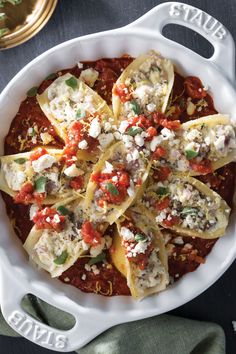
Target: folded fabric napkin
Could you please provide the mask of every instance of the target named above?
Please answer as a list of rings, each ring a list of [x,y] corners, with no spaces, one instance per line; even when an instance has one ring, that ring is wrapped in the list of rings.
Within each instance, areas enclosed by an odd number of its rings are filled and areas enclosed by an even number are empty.
[[[186,319],[169,315],[162,315],[147,319],[115,326],[100,335],[84,347],[76,352],[79,354],[174,354],[225,354],[225,337],[222,328],[217,324]],[[24,308],[34,317],[50,326],[66,330],[72,327],[73,323],[71,316],[67,315],[48,305],[42,301],[29,295],[24,301]],[[0,313],[0,334],[8,336],[19,336],[7,324]]]

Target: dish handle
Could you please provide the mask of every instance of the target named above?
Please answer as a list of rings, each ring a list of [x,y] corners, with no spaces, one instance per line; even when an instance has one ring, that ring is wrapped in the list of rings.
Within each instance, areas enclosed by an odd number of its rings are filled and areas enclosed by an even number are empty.
[[[194,30],[208,40],[214,46],[214,53],[211,58],[205,60],[211,62],[221,70],[234,85],[235,83],[235,44],[232,36],[228,30],[216,19],[202,10],[184,3],[176,2],[167,2],[157,6],[143,16],[126,27],[127,28],[145,28],[145,29],[157,32],[162,36],[162,31],[165,25],[170,24],[177,24]]]
[[[63,301],[64,297],[56,294],[50,294],[43,289],[35,291],[33,287],[6,271],[1,271],[1,286],[0,290],[1,306],[1,310],[4,318],[11,328],[20,335],[34,343],[48,349],[63,352],[70,352],[81,348],[99,334],[114,324],[111,319],[105,317],[105,315],[93,309],[84,308],[77,303],[75,306],[72,300]],[[21,304],[22,298],[28,293],[35,294],[43,300],[51,305],[71,314],[75,319],[75,324],[73,328],[66,331],[54,328],[44,324],[31,316],[22,308]]]

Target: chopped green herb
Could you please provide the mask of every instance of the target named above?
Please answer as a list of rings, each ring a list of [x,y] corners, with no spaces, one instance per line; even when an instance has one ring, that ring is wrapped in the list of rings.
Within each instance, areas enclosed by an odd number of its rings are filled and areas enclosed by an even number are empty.
[[[131,136],[134,136],[142,132],[143,131],[142,128],[134,126],[133,126],[129,128],[126,133]]]
[[[198,213],[198,209],[191,207],[184,207],[182,211],[181,210],[181,214],[186,215],[196,215]]]
[[[185,150],[185,154],[187,159],[190,160],[194,158],[198,155],[198,152],[197,152],[193,150]]]
[[[18,158],[14,160],[15,163],[20,164],[20,165],[25,163],[27,160],[26,158]]]
[[[115,195],[119,195],[119,191],[118,190],[114,185],[113,183],[109,182],[107,183],[106,184],[106,189],[111,193],[109,194]]]
[[[65,81],[67,85],[73,89],[74,91],[77,87],[77,79],[73,76],[71,77]]]
[[[38,89],[38,87],[34,86],[36,87],[33,87],[27,91],[27,95],[28,97],[32,97],[36,96]]]
[[[97,256],[95,257],[90,259],[88,263],[90,266],[103,261],[106,259],[106,254],[102,252],[103,253],[101,253]]]
[[[57,206],[57,210],[60,214],[66,216],[64,215],[69,215],[70,214],[70,210],[65,207],[62,205],[58,207]]]
[[[40,193],[44,193],[46,190],[47,177],[42,176],[38,178],[35,182],[35,188],[36,192]]]
[[[76,114],[76,118],[81,119],[79,118],[84,118],[86,114],[85,112],[86,111],[82,109],[78,109]]]
[[[52,73],[48,75],[45,79],[46,80],[52,80],[58,77],[57,73]]]
[[[68,253],[67,251],[63,251],[60,256],[59,256],[54,259],[54,263],[58,265],[61,265],[65,263],[68,257]]]
[[[158,187],[157,191],[156,192],[157,195],[160,196],[164,196],[169,194],[169,191],[167,187]]]
[[[147,241],[147,237],[145,235],[141,234],[140,235],[139,233],[135,235],[135,240],[138,242],[146,242]]]
[[[130,104],[132,109],[134,113],[138,115],[138,113],[139,115],[141,110],[139,105],[135,100],[131,100],[133,101],[130,101]]]
[[[201,131],[206,125],[205,123],[202,123],[200,129],[201,127]]]

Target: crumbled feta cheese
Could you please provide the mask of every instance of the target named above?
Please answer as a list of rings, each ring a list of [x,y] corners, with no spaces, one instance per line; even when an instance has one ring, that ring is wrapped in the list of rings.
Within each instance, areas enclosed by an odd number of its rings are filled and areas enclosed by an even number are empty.
[[[156,109],[156,104],[152,103],[149,103],[146,107],[149,112],[154,112]]]
[[[135,195],[135,191],[133,187],[131,187],[131,186],[127,188],[127,192],[130,197],[133,197]]]
[[[84,282],[86,279],[86,274],[83,274],[81,278]]]
[[[78,147],[83,150],[87,149],[88,145],[87,141],[85,140],[83,140],[79,142]]]
[[[144,139],[140,134],[136,134],[134,139],[136,144],[141,147],[144,145]]]
[[[196,107],[193,103],[192,101],[188,101],[187,108],[187,114],[191,116],[192,115],[194,114]]]
[[[98,118],[94,118],[91,123],[89,131],[89,136],[94,137],[92,138],[97,138],[101,132],[101,127],[100,122]]]
[[[121,227],[120,233],[122,237],[125,241],[133,241],[135,240],[135,236],[134,233],[127,228],[125,227]]]
[[[107,161],[105,161],[105,170],[104,168],[103,173],[111,173],[113,170],[113,165]]]
[[[52,135],[51,135],[47,132],[43,132],[45,133],[40,133],[40,137],[44,145],[46,145],[50,143],[53,139]]]
[[[41,156],[36,160],[32,161],[32,166],[35,172],[40,172],[46,169],[51,167],[56,161],[55,157],[48,154],[46,154]]]
[[[160,145],[163,140],[163,138],[160,134],[159,136],[154,136],[150,143],[150,149],[151,151],[155,151],[157,146]]]
[[[98,256],[102,251],[104,248],[105,244],[105,240],[103,237],[101,240],[101,243],[95,246],[92,246],[90,249],[90,254],[94,257]]]
[[[133,254],[136,253],[136,254],[145,253],[146,250],[148,246],[148,242],[138,242],[135,247],[131,250]]]
[[[221,135],[223,136],[220,136],[219,139],[218,137],[216,141],[214,141],[214,145],[217,151],[218,150],[223,150],[225,147],[225,136]]]
[[[53,222],[58,223],[60,223],[60,218],[58,214],[55,214],[53,218]]]
[[[112,126],[110,122],[105,122],[104,126],[104,130],[107,132],[111,130],[112,128]]]
[[[38,205],[36,204],[32,204],[30,207],[29,212],[30,220],[33,220],[34,216],[35,216],[39,209]]]
[[[163,136],[163,140],[169,140],[174,138],[175,137],[175,133],[169,129],[167,128],[163,128],[161,131],[161,135]]]
[[[82,69],[83,67],[83,63],[79,62],[78,61],[77,65],[79,69]]]
[[[125,133],[126,129],[128,128],[129,124],[127,120],[125,120],[121,122],[119,128],[120,133]]]
[[[82,239],[81,243],[83,250],[87,251],[89,249],[90,245],[89,245],[83,240]]]
[[[75,164],[72,164],[72,165],[68,167],[64,170],[64,174],[69,177],[77,177],[77,176],[85,174],[84,173],[84,171],[78,168],[77,168]]]
[[[94,275],[98,275],[100,272],[100,271],[97,267],[97,265],[92,265],[91,268],[94,274]]]
[[[89,271],[87,272],[91,271],[91,267],[87,262],[84,267],[86,271]]]
[[[109,134],[100,134],[98,138],[99,142],[100,145],[102,149],[105,149],[108,145],[112,144],[111,143],[114,139],[114,137],[112,133],[107,133]]]
[[[180,245],[184,244],[183,238],[181,236],[177,236],[179,237],[174,238],[173,242],[176,244]]]
[[[80,75],[79,79],[85,82],[85,83],[91,87],[93,87],[95,82],[98,78],[99,74],[96,70],[92,68],[88,68],[88,69],[83,70]]]

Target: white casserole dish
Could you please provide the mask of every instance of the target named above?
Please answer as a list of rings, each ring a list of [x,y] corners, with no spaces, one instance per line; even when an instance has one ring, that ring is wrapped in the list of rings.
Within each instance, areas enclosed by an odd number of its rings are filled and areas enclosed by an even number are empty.
[[[28,263],[28,259],[19,240],[15,236],[6,213],[4,204],[1,199],[0,226],[1,233],[0,244],[0,264],[1,276],[0,299],[3,316],[12,328],[26,338],[46,348],[64,352],[72,351],[81,347],[103,331],[116,324],[141,319],[166,312],[186,303],[201,293],[217,280],[226,270],[236,257],[235,212],[231,216],[230,223],[225,236],[218,241],[207,258],[206,264],[200,267],[194,272],[188,274],[176,283],[160,294],[145,299],[141,302],[136,302],[130,297],[123,296],[108,298],[92,294],[86,294],[71,286],[66,286],[56,279],[52,279],[43,271],[36,270]],[[119,29],[77,38],[56,46],[38,57],[21,70],[11,81],[3,91],[0,97],[1,127],[0,133],[1,149],[0,153],[3,154],[3,140],[9,129],[10,124],[18,109],[20,103],[25,97],[25,93],[29,88],[38,84],[50,73],[63,68],[71,67],[77,62],[83,60],[93,60],[104,57],[118,57],[125,53],[136,56],[150,49],[155,49],[173,61],[179,72],[185,75],[195,75],[201,78],[204,84],[209,86],[214,97],[216,109],[222,113],[226,113],[236,120],[236,105],[235,101],[236,93],[233,87],[234,81],[234,68],[235,46],[231,35],[220,23],[209,15],[189,5],[173,2],[169,2],[158,6],[136,21],[129,25]],[[26,293],[31,293],[51,304],[74,315],[77,321],[74,328],[66,332],[51,328],[38,322],[25,313],[20,304],[22,298]],[[169,23],[176,23],[191,28],[206,38],[214,47],[215,53],[210,59],[206,59],[181,45],[167,39],[162,34],[162,28]]]

